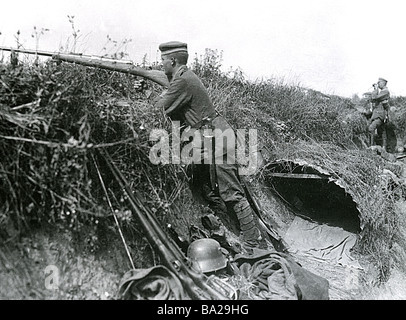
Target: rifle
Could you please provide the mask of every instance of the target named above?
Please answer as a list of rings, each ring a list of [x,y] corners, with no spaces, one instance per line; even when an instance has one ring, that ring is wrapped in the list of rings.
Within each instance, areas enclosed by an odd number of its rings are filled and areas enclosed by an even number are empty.
[[[169,87],[169,82],[167,77],[164,72],[157,70],[147,70],[133,64],[133,62],[129,60],[119,60],[97,56],[86,55],[73,53],[69,54],[63,53],[42,51],[38,50],[20,49],[0,46],[0,50],[18,53],[34,54],[35,55],[52,57],[53,60],[73,63],[90,67],[94,67],[107,70],[121,72],[143,77],[159,84],[165,87]]]
[[[133,214],[144,230],[149,243],[157,248],[165,266],[177,275],[184,288],[192,299],[203,300],[229,300],[231,297],[230,290],[225,288],[224,285],[220,279],[216,280],[212,276],[208,277],[201,272],[195,271],[184,255],[176,244],[162,229],[154,214],[144,204],[140,195],[132,190],[122,173],[113,162],[108,153],[100,148],[99,154],[106,163],[109,169],[118,183],[121,189],[125,192]]]

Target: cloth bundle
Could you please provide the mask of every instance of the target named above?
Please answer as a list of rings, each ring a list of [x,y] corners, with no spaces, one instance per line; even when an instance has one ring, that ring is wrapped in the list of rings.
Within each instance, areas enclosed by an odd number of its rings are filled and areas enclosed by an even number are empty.
[[[187,298],[179,279],[168,269],[165,266],[160,265],[145,269],[132,269],[125,273],[119,285],[119,295],[124,300],[178,300],[187,299]]]
[[[276,252],[268,252],[262,253],[258,251],[258,254],[251,255],[239,255],[235,260],[239,265],[240,275],[244,277],[246,281],[252,284],[249,295],[245,298],[263,300],[329,300],[328,292],[329,284],[327,280],[303,268],[288,255],[283,253]]]
[[[254,299],[266,300],[298,300],[298,288],[294,277],[287,263],[283,262],[280,257],[266,258],[254,263],[252,265],[248,262],[243,263],[240,267],[241,274],[252,284],[252,295]]]

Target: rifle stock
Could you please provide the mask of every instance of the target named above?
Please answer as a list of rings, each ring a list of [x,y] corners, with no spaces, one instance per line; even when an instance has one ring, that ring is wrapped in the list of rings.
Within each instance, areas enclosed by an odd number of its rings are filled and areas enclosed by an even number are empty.
[[[69,54],[53,52],[25,49],[19,49],[0,46],[0,50],[21,53],[52,57],[52,59],[70,63],[73,63],[90,67],[94,67],[107,70],[121,72],[143,77],[159,84],[165,87],[169,87],[169,82],[167,77],[164,72],[157,70],[147,70],[134,65],[131,61],[124,61],[101,57],[79,54]]]

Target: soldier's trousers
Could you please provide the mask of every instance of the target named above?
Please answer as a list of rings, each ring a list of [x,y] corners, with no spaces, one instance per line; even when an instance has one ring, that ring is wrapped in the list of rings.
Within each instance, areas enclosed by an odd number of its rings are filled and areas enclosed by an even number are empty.
[[[372,121],[368,128],[369,132],[371,136],[371,144],[372,146],[375,142],[374,135],[375,137],[375,131],[377,131],[377,135],[382,138],[382,143],[385,148],[387,144],[387,134],[385,129],[385,125],[383,121],[379,118],[377,118],[373,120]]]
[[[243,235],[244,240],[249,241],[256,241],[260,235],[255,223],[252,210],[245,196],[245,193],[240,181],[238,173],[238,168],[236,164],[219,164],[215,165],[216,182],[216,186],[213,186],[210,177],[210,175],[214,173],[209,171],[212,169],[209,164],[193,164],[193,184],[199,186],[204,198],[209,204],[210,208],[214,211],[232,209],[236,215],[239,222],[240,229]]]

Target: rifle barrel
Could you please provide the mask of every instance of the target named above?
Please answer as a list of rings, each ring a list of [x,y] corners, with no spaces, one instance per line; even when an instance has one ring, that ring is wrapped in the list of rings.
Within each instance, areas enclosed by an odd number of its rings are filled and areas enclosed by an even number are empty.
[[[118,60],[109,58],[73,53],[70,54],[66,53],[51,52],[38,50],[23,49],[0,46],[0,50],[14,52],[31,54],[52,57],[53,59],[71,63],[74,63],[90,67],[95,67],[112,71],[115,71],[140,76],[155,82],[162,86],[167,87],[170,85],[167,77],[164,72],[157,70],[147,70],[135,65],[129,60]]]
[[[21,53],[34,54],[36,55],[51,56],[51,57],[58,53],[54,53],[45,51],[34,50],[28,49],[21,49],[17,48],[5,47],[0,46],[0,50],[14,52]]]

